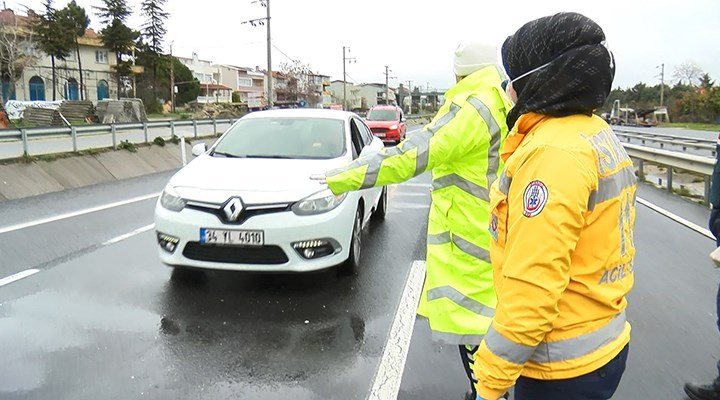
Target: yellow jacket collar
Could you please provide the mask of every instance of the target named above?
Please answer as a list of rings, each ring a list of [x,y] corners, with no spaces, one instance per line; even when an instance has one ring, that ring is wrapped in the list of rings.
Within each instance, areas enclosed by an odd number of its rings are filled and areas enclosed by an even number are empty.
[[[501,152],[501,156],[504,162],[511,156],[520,145],[526,137],[531,136],[534,132],[536,127],[549,117],[541,114],[530,112],[532,113],[523,114],[516,123],[513,129],[508,136]]]

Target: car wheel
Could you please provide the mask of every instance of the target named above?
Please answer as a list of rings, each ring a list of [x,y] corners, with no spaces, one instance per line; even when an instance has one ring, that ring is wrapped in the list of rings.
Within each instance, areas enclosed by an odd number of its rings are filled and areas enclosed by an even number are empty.
[[[376,209],[372,216],[373,220],[384,220],[387,212],[388,196],[387,191],[387,187],[383,187],[381,195]]]
[[[349,257],[341,266],[339,272],[343,275],[354,275],[359,267],[361,251],[362,251],[362,222],[363,218],[361,208],[358,207],[353,224],[353,229],[351,237]]]

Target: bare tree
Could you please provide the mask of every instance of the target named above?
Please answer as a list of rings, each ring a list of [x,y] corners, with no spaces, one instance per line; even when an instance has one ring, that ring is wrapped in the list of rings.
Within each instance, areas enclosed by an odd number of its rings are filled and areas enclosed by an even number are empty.
[[[35,62],[35,58],[31,53],[32,43],[28,36],[21,34],[16,19],[11,22],[0,22],[0,74],[4,80],[7,79],[10,83],[10,90],[14,90],[16,84],[22,77],[24,69]],[[10,93],[3,93],[3,97],[7,98]]]
[[[691,61],[686,61],[676,67],[673,74],[673,78],[679,83],[681,84],[685,81],[690,86],[694,86],[699,81],[703,71],[697,64]]]
[[[283,63],[280,65],[282,73],[286,78],[287,84],[285,88],[279,90],[278,95],[286,99],[286,101],[294,101],[305,100],[309,105],[316,104],[320,101],[320,93],[316,90],[314,82],[314,75],[308,66],[297,60],[287,63]]]

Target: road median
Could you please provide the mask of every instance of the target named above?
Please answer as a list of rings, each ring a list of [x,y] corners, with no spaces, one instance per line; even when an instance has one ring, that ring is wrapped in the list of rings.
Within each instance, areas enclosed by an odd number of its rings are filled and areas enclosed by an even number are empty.
[[[62,153],[36,157],[25,157],[9,160],[5,160],[0,163],[0,201],[20,199],[60,191],[169,171],[182,167],[180,144],[166,142],[164,146],[154,145],[137,145],[129,149],[97,149],[74,153]],[[193,139],[194,142],[203,141],[212,142],[216,136]],[[185,145],[186,155],[191,153],[191,143]]]

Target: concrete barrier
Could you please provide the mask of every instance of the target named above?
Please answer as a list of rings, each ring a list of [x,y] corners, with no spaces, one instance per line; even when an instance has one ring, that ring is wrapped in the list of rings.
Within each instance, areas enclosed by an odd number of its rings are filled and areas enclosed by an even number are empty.
[[[179,145],[168,143],[164,146],[139,147],[137,153],[121,150],[104,152],[93,155],[73,156],[47,161],[18,162],[0,165],[0,201],[18,199],[54,192],[140,176],[179,169],[181,165],[180,150]],[[214,138],[207,138],[207,142],[212,143]],[[186,145],[188,153],[191,145]]]

